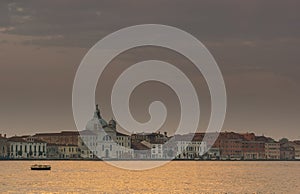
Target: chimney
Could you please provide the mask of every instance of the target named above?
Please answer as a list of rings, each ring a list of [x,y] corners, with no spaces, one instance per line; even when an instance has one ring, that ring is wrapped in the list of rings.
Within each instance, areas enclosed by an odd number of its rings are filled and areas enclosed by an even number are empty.
[[[167,137],[167,132],[164,132],[165,137]]]
[[[6,138],[6,134],[4,134],[4,138]]]

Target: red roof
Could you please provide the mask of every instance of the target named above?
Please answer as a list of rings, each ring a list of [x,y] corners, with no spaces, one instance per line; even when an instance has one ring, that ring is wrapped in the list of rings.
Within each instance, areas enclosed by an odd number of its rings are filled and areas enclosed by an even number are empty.
[[[27,140],[27,137],[19,136],[16,136],[8,138],[8,141],[13,142],[18,142],[33,143],[45,143],[47,142],[37,139],[33,138],[32,141]]]
[[[59,133],[38,133],[34,135],[34,137],[43,136],[78,136],[79,134],[79,132],[77,131],[63,131]]]

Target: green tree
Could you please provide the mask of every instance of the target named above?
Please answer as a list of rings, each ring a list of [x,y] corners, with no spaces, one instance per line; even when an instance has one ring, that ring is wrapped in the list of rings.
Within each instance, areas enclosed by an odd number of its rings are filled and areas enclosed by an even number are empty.
[[[287,138],[283,138],[278,141],[282,144],[285,143],[287,143],[289,140]]]

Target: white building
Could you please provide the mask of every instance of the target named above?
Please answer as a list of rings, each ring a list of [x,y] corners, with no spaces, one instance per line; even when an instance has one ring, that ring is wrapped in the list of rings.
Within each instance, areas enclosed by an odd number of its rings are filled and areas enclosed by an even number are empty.
[[[30,136],[17,137],[16,135],[16,137],[12,137],[8,139],[8,142],[9,158],[14,159],[22,158],[26,158],[41,159],[46,158],[46,150],[47,143],[41,140],[36,139]]]
[[[88,122],[86,126],[86,130],[80,132],[81,139],[80,146],[81,153],[81,157],[86,158],[93,158],[97,157],[101,159],[108,159],[127,158],[131,158],[134,152],[130,148],[130,137],[124,134],[117,133],[116,128],[116,122],[112,119],[107,123],[101,116],[100,111],[97,104],[95,110],[93,118]]]
[[[177,157],[183,159],[192,159],[201,157],[201,156],[207,152],[207,147],[206,142],[196,141],[190,141],[180,140],[175,142],[177,142]]]
[[[163,149],[163,144],[151,144],[151,158],[154,159],[162,159],[164,158]]]

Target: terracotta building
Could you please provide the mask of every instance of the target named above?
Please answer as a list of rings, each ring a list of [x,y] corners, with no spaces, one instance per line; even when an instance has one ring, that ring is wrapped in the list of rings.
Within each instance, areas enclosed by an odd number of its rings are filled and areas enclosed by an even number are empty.
[[[242,145],[243,159],[248,160],[254,160],[261,159],[265,159],[265,143],[262,141],[247,141],[247,140],[242,142]]]
[[[242,145],[243,140],[241,138],[235,139],[229,139],[225,138],[221,140],[220,148],[221,156],[222,159],[238,159],[236,160],[242,159],[243,155],[242,151]]]

